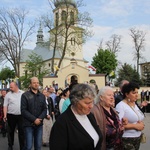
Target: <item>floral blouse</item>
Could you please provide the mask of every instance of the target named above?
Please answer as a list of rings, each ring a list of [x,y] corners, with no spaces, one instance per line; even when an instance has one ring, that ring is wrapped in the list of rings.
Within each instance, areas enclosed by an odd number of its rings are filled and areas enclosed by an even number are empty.
[[[123,127],[121,121],[120,121],[118,116],[116,112],[114,112],[114,111],[111,107],[110,110],[111,114],[105,109],[103,107],[106,118],[106,148],[113,148],[115,150],[121,150],[122,148],[122,143]]]

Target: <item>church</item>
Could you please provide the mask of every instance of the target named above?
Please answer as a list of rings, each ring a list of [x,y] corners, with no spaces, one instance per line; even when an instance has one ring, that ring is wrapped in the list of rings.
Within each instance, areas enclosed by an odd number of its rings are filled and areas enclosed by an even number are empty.
[[[47,86],[49,86],[48,87],[54,83],[58,83],[58,87],[62,87],[62,88],[66,87],[70,83],[72,79],[76,79],[78,83],[87,83],[91,82],[97,84],[98,88],[100,88],[105,85],[105,74],[94,74],[90,73],[88,63],[88,61],[84,59],[83,54],[82,42],[83,38],[81,33],[84,30],[75,23],[76,18],[78,15],[78,11],[75,0],[57,0],[54,2],[55,8],[53,11],[54,19],[54,26],[49,32],[49,40],[45,42],[42,27],[40,26],[38,31],[37,34],[37,39],[36,46],[33,50],[29,49],[23,49],[21,54],[20,71],[20,76],[24,76],[25,72],[24,68],[29,55],[33,52],[41,56],[43,60],[45,63],[46,67],[49,71],[49,74],[43,78],[43,88]],[[66,50],[63,54],[64,44],[66,39],[65,35],[66,31],[65,25],[66,19],[70,21],[70,25],[67,32],[69,36],[67,38]],[[63,33],[57,35],[57,47],[55,46],[56,42],[56,32],[58,32],[63,31],[64,29],[64,34],[62,34]],[[52,70],[51,66],[53,62],[53,64],[54,68]],[[61,58],[62,60],[61,64],[62,65],[59,65]],[[54,71],[57,71],[57,75],[54,74]],[[63,60],[62,55],[64,55]]]

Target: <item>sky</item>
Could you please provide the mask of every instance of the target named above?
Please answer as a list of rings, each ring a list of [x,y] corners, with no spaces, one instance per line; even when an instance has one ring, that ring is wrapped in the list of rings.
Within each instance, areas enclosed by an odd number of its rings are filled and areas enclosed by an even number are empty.
[[[82,1],[86,5],[78,10],[82,12],[87,11],[90,15],[93,20],[93,25],[91,29],[93,33],[93,37],[88,39],[86,43],[83,46],[83,54],[85,59],[89,61],[89,65],[92,61],[92,58],[97,52],[98,47],[101,40],[103,40],[104,47],[106,41],[110,40],[110,37],[114,34],[121,35],[121,45],[120,43],[121,48],[116,58],[122,63],[127,63],[133,65],[137,64],[135,60],[133,60],[134,44],[130,35],[129,28],[135,28],[143,31],[146,33],[145,40],[145,50],[142,54],[145,59],[141,62],[150,62],[150,6],[150,0],[84,0]],[[41,15],[46,13],[51,10],[47,0],[0,0],[1,7],[7,8],[16,7],[22,7],[29,10],[29,19],[34,19]],[[28,43],[26,48],[30,48],[32,49],[35,47],[37,31],[35,33],[32,37]]]

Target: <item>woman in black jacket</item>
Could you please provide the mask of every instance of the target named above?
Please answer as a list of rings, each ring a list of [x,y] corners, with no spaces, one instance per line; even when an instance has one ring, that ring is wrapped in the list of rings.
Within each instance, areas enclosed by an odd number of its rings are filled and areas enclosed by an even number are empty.
[[[102,135],[100,130],[93,115],[90,111],[93,106],[93,102],[95,95],[94,91],[93,90],[89,85],[85,84],[77,84],[72,90],[69,97],[71,102],[71,104],[65,112],[61,114],[54,124],[51,131],[50,140],[50,150],[101,150]]]

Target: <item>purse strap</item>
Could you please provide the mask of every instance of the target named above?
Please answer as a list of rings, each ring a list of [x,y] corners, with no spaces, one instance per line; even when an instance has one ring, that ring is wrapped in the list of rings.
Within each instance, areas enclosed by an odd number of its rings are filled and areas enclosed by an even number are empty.
[[[127,103],[130,107],[136,114],[138,117],[139,122],[140,120],[140,118],[138,114],[135,110],[131,105],[129,105],[128,101]]]

